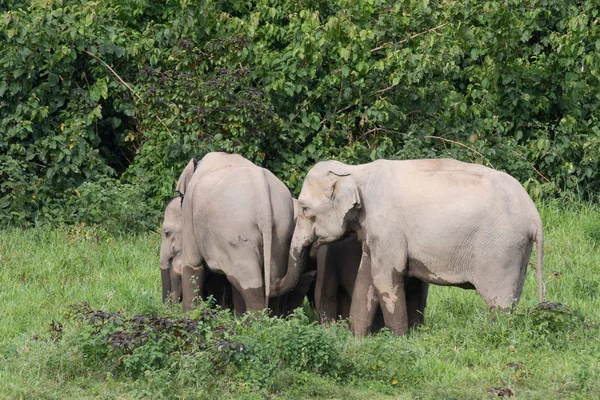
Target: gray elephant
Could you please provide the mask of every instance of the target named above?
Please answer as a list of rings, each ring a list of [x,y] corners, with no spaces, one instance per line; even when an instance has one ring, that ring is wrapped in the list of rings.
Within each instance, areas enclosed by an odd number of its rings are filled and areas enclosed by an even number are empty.
[[[353,330],[356,335],[364,335],[369,329],[377,304],[381,306],[386,326],[395,334],[404,334],[408,328],[407,309],[404,284],[407,277],[414,277],[433,284],[457,286],[477,290],[490,309],[511,307],[519,301],[534,241],[536,242],[538,289],[538,298],[542,302],[543,234],[541,219],[533,202],[521,185],[509,175],[483,166],[449,159],[395,161],[379,160],[367,164],[352,166],[336,161],[319,162],[308,172],[298,199],[299,213],[290,251],[290,264],[284,278],[272,286],[271,292],[277,295],[291,289],[296,283],[312,246],[334,242],[350,234],[356,234],[362,244],[362,257],[354,289],[350,315],[353,321]]]
[[[163,301],[168,301],[170,295],[174,303],[178,303],[181,296],[181,200],[179,197],[170,201],[165,209],[161,232],[160,265],[161,270],[162,292],[162,297]]]
[[[161,233],[160,266],[161,270],[162,290],[162,297],[165,302],[170,300],[174,303],[180,303],[182,294],[181,261],[182,236],[181,211],[181,198],[178,197],[169,202],[165,210]],[[224,275],[207,272],[206,283],[204,286],[203,295],[204,298],[213,297],[218,305],[224,308],[233,308],[235,303],[241,308],[241,298],[238,293],[234,293],[231,286]]]
[[[258,310],[269,306],[273,309],[280,309],[275,298],[269,303],[271,283],[283,278],[288,262],[289,247],[294,227],[292,197],[288,188],[269,171],[261,168],[239,155],[222,153],[208,153],[199,161],[191,160],[180,176],[176,189],[182,196],[182,299],[184,312],[192,307],[195,294],[202,292],[207,269],[225,275],[233,287],[242,297],[245,310]]]
[[[313,246],[304,270],[316,271],[316,282],[310,288],[315,298],[309,300],[316,310],[321,323],[326,323],[334,321],[339,318],[344,319],[349,318],[354,285],[358,271],[362,254],[361,242],[354,235],[339,241],[320,246],[318,250]],[[407,278],[404,282],[406,297],[409,327],[420,325],[424,323],[424,314],[428,293],[428,284],[416,278]],[[379,306],[369,332],[375,333],[384,326],[381,310]],[[294,221],[296,224],[298,213],[298,200],[293,198],[294,212]],[[302,275],[299,285],[303,289],[307,284],[307,272]],[[295,286],[292,292],[297,290]]]
[[[353,292],[362,254],[362,245],[356,237],[352,236],[339,241],[322,246],[318,249],[316,259],[317,270],[315,290],[314,294],[315,304],[321,324],[336,320],[339,317],[343,319],[349,318]],[[424,323],[424,314],[428,293],[428,284],[416,278],[407,277],[404,282],[404,290],[406,299],[409,327],[420,325]],[[370,332],[377,332],[384,326],[383,315],[378,305],[377,310],[370,328]]]
[[[177,197],[170,202],[165,209],[161,232],[160,267],[161,265],[162,293],[163,301],[181,302],[182,298],[181,284],[182,280],[181,273],[182,223],[181,198]],[[224,308],[230,308],[240,315],[245,309],[245,305],[241,296],[232,286],[225,275],[211,272],[205,271],[206,277],[202,297],[213,296],[217,304]],[[301,306],[303,301],[309,290],[309,286],[313,283],[316,270],[304,273],[300,278],[300,282],[292,291],[285,294],[279,302],[280,308],[272,311],[276,315],[284,315],[289,313],[294,309]]]

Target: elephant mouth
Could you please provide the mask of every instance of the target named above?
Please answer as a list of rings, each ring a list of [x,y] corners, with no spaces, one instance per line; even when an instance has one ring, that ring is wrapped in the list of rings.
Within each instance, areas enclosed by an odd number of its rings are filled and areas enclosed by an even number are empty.
[[[313,243],[313,247],[317,249],[323,245],[329,244],[343,240],[351,236],[353,236],[352,232],[347,232],[340,236],[341,237],[336,237],[327,235],[319,236],[315,234],[315,239]]]

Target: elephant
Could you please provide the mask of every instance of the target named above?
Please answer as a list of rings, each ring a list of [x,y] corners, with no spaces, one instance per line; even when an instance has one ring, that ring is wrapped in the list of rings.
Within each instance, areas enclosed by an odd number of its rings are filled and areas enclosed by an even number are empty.
[[[191,159],[178,179],[176,190],[182,197],[182,305],[184,312],[196,305],[194,298],[196,293],[202,293],[207,270],[225,275],[235,290],[241,295],[245,310],[259,310],[264,308],[279,309],[278,299],[270,299],[272,283],[281,279],[285,273],[288,262],[289,247],[294,228],[292,196],[288,188],[269,171],[257,166],[240,155],[217,152],[207,153],[201,160]]]
[[[342,240],[321,246],[317,249],[313,246],[304,270],[316,271],[316,280],[309,289],[314,295],[309,301],[317,311],[320,323],[332,322],[338,318],[345,319],[349,318],[353,290],[360,263],[362,251],[361,244],[354,235]],[[416,278],[407,278],[405,282],[405,289],[408,314],[408,327],[413,327],[424,323],[424,314],[428,293],[428,284]],[[379,331],[384,325],[381,310],[377,309],[370,331],[372,333]],[[298,200],[293,198],[294,212],[294,223],[296,223],[298,214]],[[305,272],[300,285],[303,289],[306,282]]]
[[[181,261],[182,236],[181,215],[181,198],[177,197],[170,201],[165,209],[161,232],[160,266],[161,270],[162,290],[162,298],[165,303],[170,300],[174,303],[180,303],[182,294]],[[224,308],[233,308],[234,304],[240,304],[241,299],[238,294],[233,292],[231,286],[224,275],[208,272],[203,293],[203,297],[213,296],[217,304]]]
[[[182,280],[181,273],[181,256],[182,240],[181,232],[182,228],[181,211],[181,198],[177,197],[170,201],[165,210],[161,233],[160,261],[162,284],[162,297],[165,302],[171,300],[174,304],[182,301],[181,284]],[[237,314],[241,314],[245,307],[241,296],[230,284],[226,276],[206,270],[206,279],[203,291],[203,299],[212,295],[217,304],[224,308],[233,309]],[[284,301],[280,302],[281,309],[273,311],[276,315],[287,314],[301,305],[316,274],[316,270],[304,273],[300,278],[299,284],[291,291],[284,295]]]
[[[362,245],[356,236],[349,237],[329,244],[323,245],[318,249],[316,259],[317,271],[314,295],[316,308],[318,313],[320,322],[325,323],[333,321],[339,317],[343,319],[349,318],[353,292],[362,254]],[[416,278],[407,277],[404,282],[404,289],[406,296],[409,328],[423,324],[429,284]],[[382,310],[378,306],[370,330],[371,334],[378,331],[384,326]]]
[[[161,232],[160,262],[162,286],[162,297],[163,301],[168,301],[171,295],[173,303],[178,303],[181,296],[181,199],[178,197],[171,200],[165,208]]]
[[[509,309],[518,303],[534,241],[536,245],[536,264],[539,302],[543,301],[543,231],[541,219],[533,202],[521,184],[508,174],[480,165],[449,159],[423,159],[419,160],[380,160],[354,166],[331,160],[317,163],[307,173],[298,200],[299,212],[290,250],[288,270],[283,278],[272,285],[271,292],[276,295],[292,289],[303,269],[312,246],[330,243],[352,234],[356,235],[362,244],[361,262],[355,284],[350,312],[353,334],[363,336],[369,329],[377,304],[381,307],[386,325],[394,334],[402,335],[408,331],[407,308],[404,285],[407,278],[414,277],[433,284],[456,286],[477,291],[492,312],[497,309]]]

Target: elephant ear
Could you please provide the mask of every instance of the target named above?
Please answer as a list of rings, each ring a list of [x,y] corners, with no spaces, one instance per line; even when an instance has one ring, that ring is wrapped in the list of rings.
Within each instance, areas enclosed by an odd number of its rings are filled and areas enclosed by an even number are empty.
[[[183,198],[187,189],[187,187],[196,169],[198,163],[197,159],[194,158],[189,161],[187,165],[184,169],[179,178],[175,190],[181,194],[179,195]]]
[[[362,208],[362,205],[358,188],[354,179],[350,173],[346,172],[330,170],[330,175],[333,179],[331,190],[330,199],[341,226],[343,226],[345,218],[350,212]]]
[[[294,224],[296,223],[298,215],[298,200],[294,198],[292,198],[293,202],[293,216]]]

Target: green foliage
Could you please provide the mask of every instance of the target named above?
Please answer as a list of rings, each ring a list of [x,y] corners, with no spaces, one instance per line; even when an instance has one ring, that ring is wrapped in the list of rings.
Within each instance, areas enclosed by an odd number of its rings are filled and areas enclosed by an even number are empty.
[[[71,221],[70,210],[61,208],[82,184],[110,177],[139,187],[151,209],[159,211],[173,194],[174,183],[185,162],[215,149],[239,153],[270,169],[297,194],[306,170],[317,161],[330,158],[358,164],[379,158],[449,157],[486,164],[514,175],[535,198],[578,195],[593,199],[599,188],[600,120],[599,100],[600,38],[596,1],[505,0],[399,1],[363,0],[254,2],[120,1],[55,0],[7,3],[0,10],[0,205],[2,222],[25,224],[35,221]],[[154,223],[149,212],[137,230]]]
[[[75,190],[76,196],[70,197],[61,205],[62,211],[61,217],[69,218],[64,221],[69,225],[75,225],[79,224],[91,227],[100,226],[109,233],[115,235],[121,233],[129,233],[152,230],[160,223],[162,214],[152,207],[152,202],[139,201],[148,197],[143,191],[141,186],[128,183],[123,183],[114,179],[100,177],[97,181],[84,183]]]

